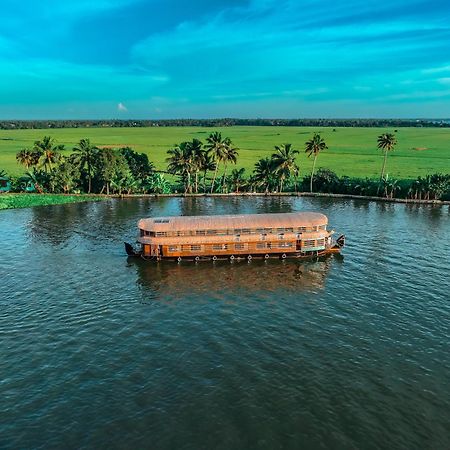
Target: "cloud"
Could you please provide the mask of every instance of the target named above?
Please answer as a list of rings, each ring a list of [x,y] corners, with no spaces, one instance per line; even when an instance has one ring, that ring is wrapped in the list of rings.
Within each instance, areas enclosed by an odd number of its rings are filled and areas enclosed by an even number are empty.
[[[128,108],[121,102],[119,102],[117,106],[117,110],[121,112],[127,112],[128,110]]]

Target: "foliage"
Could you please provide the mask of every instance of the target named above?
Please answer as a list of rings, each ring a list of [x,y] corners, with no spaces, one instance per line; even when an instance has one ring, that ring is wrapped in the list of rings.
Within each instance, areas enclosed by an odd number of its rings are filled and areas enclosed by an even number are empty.
[[[73,150],[74,151],[73,158],[74,162],[78,165],[80,172],[82,175],[82,179],[87,178],[88,186],[88,193],[91,193],[92,185],[92,178],[94,174],[94,168],[95,160],[98,156],[98,148],[90,143],[90,139],[80,139],[78,146],[74,147]]]
[[[382,196],[387,198],[436,199],[448,198],[450,194],[450,175],[438,173],[407,180],[384,175],[381,179],[341,176],[329,169],[321,167],[316,173],[313,162],[311,174],[307,173],[300,178],[300,169],[297,160],[301,156],[291,143],[276,145],[271,155],[260,158],[254,165],[253,171],[247,175],[245,167],[234,168],[228,175],[226,166],[238,163],[238,150],[229,137],[225,137],[219,132],[211,132],[206,138],[205,144],[197,138],[177,144],[167,151],[167,171],[158,171],[145,153],[139,153],[130,147],[114,148],[99,148],[91,143],[89,139],[81,139],[70,154],[60,154],[64,147],[48,136],[36,141],[32,150],[24,148],[18,152],[17,158],[28,171],[21,178],[11,177],[12,191],[35,191],[39,193],[75,193],[90,192],[122,195],[136,193],[167,194],[173,192],[195,193],[204,192],[266,192],[301,191],[311,190],[314,185],[317,192],[371,196]],[[320,134],[315,132],[305,145],[305,152],[316,159],[318,154],[328,147]],[[387,133],[378,136],[378,147],[386,154],[394,148],[397,141],[395,135]]]
[[[172,191],[172,187],[170,183],[165,178],[163,174],[154,172],[146,177],[142,185],[143,190],[145,193],[162,194],[170,194]]]
[[[319,133],[314,133],[313,137],[305,143],[305,153],[307,153],[309,157],[313,156],[313,165],[310,178],[310,192],[313,192],[313,181],[315,169],[317,158],[320,152],[328,148],[324,140]]]
[[[70,196],[50,194],[25,194],[4,194],[0,195],[0,209],[25,208],[35,206],[40,206],[61,204],[68,203],[92,201],[100,200],[102,197],[88,196]]]
[[[275,174],[279,181],[279,192],[282,192],[283,188],[283,183],[289,179],[293,176],[297,178],[299,171],[299,167],[296,162],[296,157],[299,153],[299,151],[292,148],[292,144],[288,143],[279,146],[275,146],[276,151],[272,156],[272,163]]]
[[[380,179],[384,183],[386,165],[388,152],[392,151],[397,143],[395,135],[391,133],[385,133],[377,137],[377,147],[383,151],[383,162]]]

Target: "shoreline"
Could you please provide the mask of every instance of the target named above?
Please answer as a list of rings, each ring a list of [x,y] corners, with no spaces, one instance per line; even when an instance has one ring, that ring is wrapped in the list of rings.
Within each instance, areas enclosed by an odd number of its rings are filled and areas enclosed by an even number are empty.
[[[424,200],[412,199],[390,198],[344,194],[320,193],[299,192],[269,193],[216,193],[212,194],[208,193],[192,194],[177,193],[167,194],[119,194],[110,195],[102,194],[55,194],[47,193],[43,194],[11,193],[0,194],[0,210],[18,209],[39,206],[48,206],[62,204],[97,201],[100,201],[113,198],[120,199],[155,198],[199,198],[218,197],[222,198],[245,197],[296,197],[319,198],[342,199],[359,200],[383,203],[395,203],[419,205],[450,206],[450,200]],[[18,202],[10,201],[4,202],[5,199],[17,199]]]
[[[180,193],[176,194],[116,194],[105,197],[112,198],[145,198],[168,197],[187,197],[199,198],[204,197],[260,197],[301,197],[324,198],[329,198],[352,199],[371,201],[393,203],[421,204],[442,205],[450,205],[450,200],[427,200],[392,198],[388,198],[373,196],[364,196],[349,194],[317,193],[302,192],[264,193],[229,193],[225,194],[219,193],[209,194],[211,193],[187,194]]]

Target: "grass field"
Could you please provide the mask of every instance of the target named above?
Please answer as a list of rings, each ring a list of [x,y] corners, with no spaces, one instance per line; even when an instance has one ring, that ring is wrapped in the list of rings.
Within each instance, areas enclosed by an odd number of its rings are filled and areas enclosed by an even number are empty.
[[[34,141],[46,135],[50,135],[65,145],[68,153],[81,138],[90,138],[95,145],[116,147],[129,146],[140,152],[145,152],[158,169],[165,169],[166,151],[176,143],[194,138],[204,141],[209,133],[216,130],[231,138],[236,146],[240,149],[237,167],[244,167],[248,173],[252,171],[255,162],[260,158],[272,154],[274,145],[289,142],[302,152],[298,159],[302,176],[309,174],[313,163],[304,153],[304,144],[312,135],[314,131],[320,132],[330,148],[319,156],[317,166],[333,169],[338,175],[346,175],[352,177],[379,177],[382,161],[382,154],[376,147],[377,136],[384,132],[393,132],[393,129],[365,128],[333,128],[284,127],[229,127],[223,128],[155,127],[153,128],[89,128],[38,130],[0,130],[0,168],[14,175],[23,173],[24,169],[15,162],[15,153],[25,147],[32,147]],[[450,129],[430,128],[399,128],[397,134],[398,144],[396,148],[389,156],[387,168],[390,177],[408,179],[436,172],[450,173]]]
[[[22,193],[18,194],[0,194],[0,210],[6,209],[25,208],[35,206],[41,206],[71,203],[91,201],[97,201],[103,199],[103,197],[88,196],[80,195],[75,196],[73,195],[45,194],[31,194]]]

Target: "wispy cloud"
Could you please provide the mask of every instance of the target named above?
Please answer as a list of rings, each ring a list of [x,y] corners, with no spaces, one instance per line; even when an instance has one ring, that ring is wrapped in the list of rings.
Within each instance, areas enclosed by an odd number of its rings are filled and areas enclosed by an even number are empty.
[[[117,110],[120,112],[127,112],[128,110],[128,108],[121,102],[119,102],[117,106]]]

